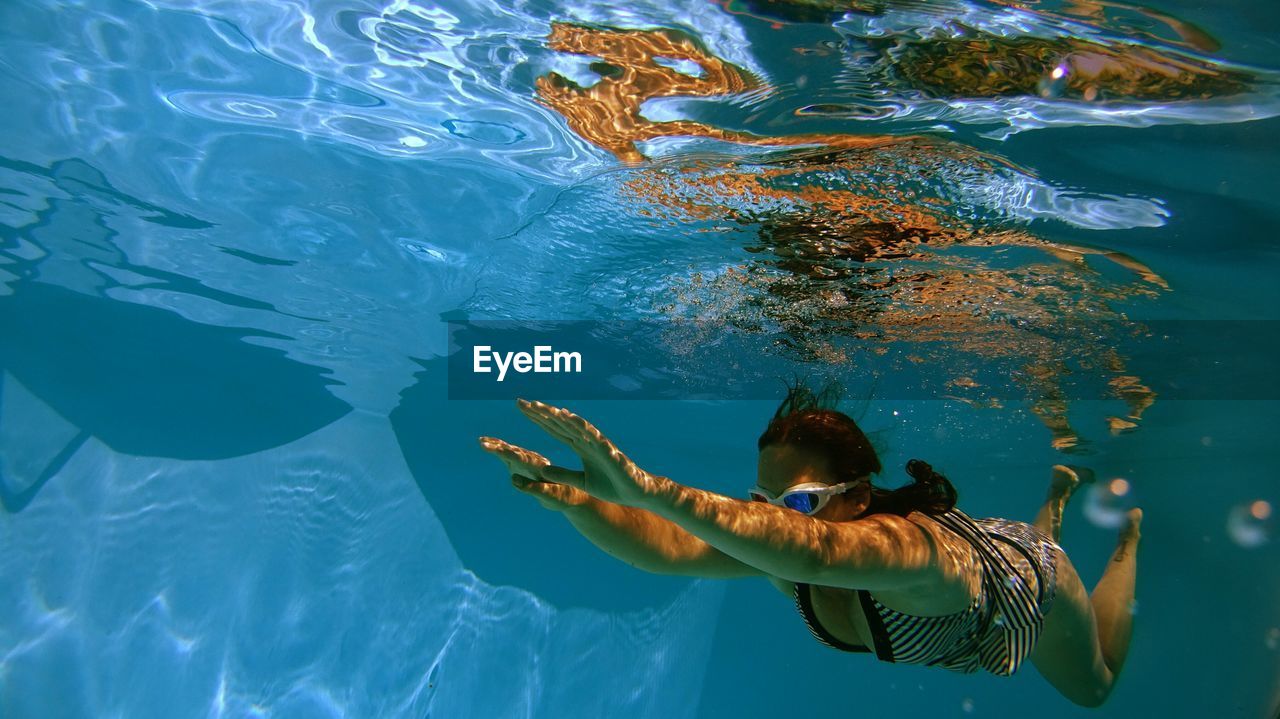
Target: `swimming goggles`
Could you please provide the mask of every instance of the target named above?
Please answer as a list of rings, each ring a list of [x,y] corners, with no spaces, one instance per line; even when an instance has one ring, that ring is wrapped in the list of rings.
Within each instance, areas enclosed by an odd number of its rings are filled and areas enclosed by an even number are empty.
[[[816,482],[804,483],[789,488],[777,497],[772,497],[764,490],[758,487],[753,487],[747,491],[753,501],[767,502],[774,505],[786,507],[810,515],[822,509],[832,496],[842,493],[862,483],[862,479],[854,481],[831,485]]]

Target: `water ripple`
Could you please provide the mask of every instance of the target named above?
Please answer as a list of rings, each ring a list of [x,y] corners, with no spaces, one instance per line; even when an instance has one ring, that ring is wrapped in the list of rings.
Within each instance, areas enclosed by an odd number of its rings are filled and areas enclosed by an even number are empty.
[[[627,614],[556,608],[520,588],[489,586],[461,567],[437,519],[417,495],[391,435],[379,417],[353,416],[275,453],[212,463],[174,463],[119,455],[91,442],[55,481],[64,491],[46,494],[24,514],[0,521],[3,575],[28,579],[0,584],[0,595],[12,609],[0,630],[0,661],[7,687],[19,682],[25,691],[5,696],[16,716],[42,716],[50,697],[65,697],[59,708],[73,716],[167,717],[207,706],[212,716],[460,716],[479,709],[486,716],[564,716],[570,709],[600,716],[620,707],[631,714],[658,704],[663,716],[692,717],[701,683],[721,589],[695,582],[663,605]],[[666,687],[661,698],[631,691],[638,684]],[[475,671],[485,666],[506,666],[511,671]],[[578,692],[583,681],[600,691]]]
[[[625,10],[593,5],[547,8],[495,5],[428,5],[402,0],[362,9],[301,2],[249,6],[214,0],[196,4],[196,10],[226,45],[221,52],[251,53],[274,62],[273,74],[283,77],[292,72],[308,81],[308,94],[245,93],[244,71],[224,74],[220,89],[174,88],[165,95],[174,108],[204,118],[302,133],[308,137],[324,137],[387,157],[473,157],[476,143],[488,146],[479,152],[495,164],[550,179],[563,176],[567,168],[582,168],[601,161],[562,128],[556,116],[532,100],[532,79],[564,61],[546,50],[544,41],[553,20],[688,27],[718,53],[762,74],[741,33],[714,4],[698,5],[673,24],[667,6],[655,2],[630,4]],[[189,12],[189,3],[160,3],[159,7]]]

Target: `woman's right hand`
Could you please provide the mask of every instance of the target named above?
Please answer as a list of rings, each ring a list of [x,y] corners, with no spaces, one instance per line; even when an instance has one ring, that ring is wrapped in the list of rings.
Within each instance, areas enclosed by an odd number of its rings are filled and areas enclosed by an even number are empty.
[[[524,493],[534,496],[545,508],[561,511],[590,502],[591,498],[585,491],[569,485],[539,480],[540,473],[548,469],[560,476],[574,471],[551,465],[550,461],[540,454],[492,437],[480,437],[481,447],[502,461],[510,474],[513,486]]]

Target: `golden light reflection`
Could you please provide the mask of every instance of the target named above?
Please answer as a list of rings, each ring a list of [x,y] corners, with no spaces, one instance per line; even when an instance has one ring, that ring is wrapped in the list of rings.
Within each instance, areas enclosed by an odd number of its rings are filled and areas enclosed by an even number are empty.
[[[673,224],[701,222],[751,229],[756,237],[743,248],[756,257],[714,273],[670,277],[670,290],[658,310],[671,316],[712,321],[682,337],[690,348],[707,344],[717,322],[748,331],[780,327],[789,338],[790,350],[806,360],[836,364],[854,361],[837,337],[877,342],[879,355],[892,343],[908,343],[928,349],[923,359],[950,372],[955,399],[997,406],[956,358],[962,352],[980,365],[992,358],[1015,358],[1023,364],[1015,379],[1041,398],[1031,409],[1053,434],[1053,446],[1068,451],[1079,443],[1068,421],[1064,378],[1082,369],[1105,375],[1113,394],[1127,403],[1126,417],[1109,419],[1113,433],[1132,429],[1156,395],[1126,369],[1124,361],[1094,326],[1126,322],[1114,303],[1156,295],[1169,286],[1156,272],[1131,256],[1119,252],[1050,241],[1002,222],[984,221],[939,189],[992,178],[1029,175],[1001,158],[956,143],[925,137],[814,135],[763,137],[690,121],[652,122],[639,113],[644,102],[655,97],[724,95],[764,89],[755,76],[710,54],[692,36],[673,30],[620,30],[556,23],[548,42],[554,50],[601,58],[591,66],[601,81],[585,89],[553,72],[537,81],[539,100],[563,115],[575,134],[633,164],[645,160],[635,143],[662,136],[695,136],[763,146],[818,145],[751,159],[713,158],[639,166],[626,174],[619,191],[635,213]],[[1131,270],[1135,279],[1127,283],[1109,280],[1088,264],[1091,257]],[[698,75],[678,71],[658,60],[694,62]]]
[[[736,143],[771,146],[822,145],[833,147],[867,147],[896,141],[889,136],[803,135],[764,137],[741,131],[728,130],[692,121],[652,121],[640,114],[644,102],[662,97],[709,97],[768,90],[761,80],[747,71],[710,54],[694,37],[674,29],[640,30],[620,30],[554,22],[547,42],[550,49],[577,55],[601,58],[589,66],[601,78],[593,86],[583,87],[554,71],[535,80],[538,101],[562,115],[571,129],[583,139],[613,153],[620,160],[637,163],[645,159],[635,143],[662,137],[699,137]],[[665,60],[693,62],[701,72],[696,76],[661,63]]]

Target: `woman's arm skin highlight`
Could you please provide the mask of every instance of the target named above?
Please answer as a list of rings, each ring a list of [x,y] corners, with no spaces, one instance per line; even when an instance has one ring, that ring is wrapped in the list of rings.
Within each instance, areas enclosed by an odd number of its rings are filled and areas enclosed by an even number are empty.
[[[666,478],[656,478],[659,489],[644,502],[645,508],[662,518],[667,519],[723,553],[761,571],[789,581],[858,589],[899,589],[941,581],[946,554],[923,527],[897,515],[879,515],[847,522],[824,521],[766,503],[749,502],[677,484]]]
[[[586,503],[566,508],[562,513],[581,534],[603,551],[635,567],[652,573],[717,578],[760,576],[760,571],[724,553],[676,525],[642,509],[626,507],[590,498]]]
[[[521,411],[555,438],[570,445],[583,461],[584,472],[542,474],[542,479],[568,484],[610,502],[651,511],[738,561],[784,580],[836,587],[875,590],[937,587],[958,572],[956,555],[939,546],[930,531],[906,518],[886,514],[845,522],[823,521],[766,503],[742,501],[685,486],[640,469],[593,425],[569,411],[540,402],[517,401]]]
[[[505,464],[516,488],[537,498],[543,506],[562,513],[575,529],[601,550],[637,568],[654,573],[717,578],[728,578],[760,575],[759,571],[728,556],[672,523],[644,510],[628,507],[597,499],[573,485],[582,485],[581,472],[553,466],[543,455],[494,438],[483,437],[480,445]],[[541,481],[532,478],[544,476],[554,481]]]

